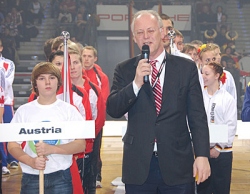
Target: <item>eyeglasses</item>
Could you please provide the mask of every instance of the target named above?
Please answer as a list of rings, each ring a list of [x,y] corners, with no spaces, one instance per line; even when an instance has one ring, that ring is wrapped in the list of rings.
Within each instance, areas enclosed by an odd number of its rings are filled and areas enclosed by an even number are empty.
[[[142,37],[144,35],[145,31],[146,30],[137,30],[136,32],[135,30],[135,35],[138,37]],[[156,30],[157,29],[152,28],[148,28],[146,31],[148,36],[152,36]]]

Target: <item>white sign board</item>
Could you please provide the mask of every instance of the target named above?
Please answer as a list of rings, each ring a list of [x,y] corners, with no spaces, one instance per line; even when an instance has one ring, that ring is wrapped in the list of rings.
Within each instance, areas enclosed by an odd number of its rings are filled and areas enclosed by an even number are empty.
[[[243,122],[240,120],[238,120],[237,123],[237,129],[238,139],[250,139],[250,122]]]
[[[228,127],[227,125],[211,124],[210,123],[209,127],[210,143],[227,143],[228,141]]]
[[[94,121],[68,121],[66,122],[47,122],[25,123],[6,123],[0,124],[0,142],[22,141],[43,140],[67,139],[82,139],[95,138],[95,125]]]
[[[99,16],[100,20],[100,26],[96,29],[100,30],[107,31],[128,31],[129,27],[129,23],[128,6],[124,5],[97,5],[97,15]],[[179,30],[182,31],[190,31],[191,29],[191,6],[189,5],[184,5],[178,6],[162,6],[162,13],[167,14],[174,22],[175,27]],[[154,6],[152,9],[156,11],[158,11],[158,6]],[[133,9],[133,13],[135,13],[138,11],[135,9]]]

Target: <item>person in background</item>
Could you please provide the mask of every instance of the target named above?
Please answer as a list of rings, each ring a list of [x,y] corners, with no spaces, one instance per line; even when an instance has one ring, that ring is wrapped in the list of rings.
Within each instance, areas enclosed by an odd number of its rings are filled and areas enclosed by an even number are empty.
[[[184,36],[183,35],[179,30],[175,29],[174,30],[176,34],[176,38],[175,36],[174,42],[178,50],[181,52],[183,51],[184,41]]]
[[[244,122],[250,122],[250,81],[247,85],[244,97],[243,106],[242,105],[241,120]]]
[[[36,0],[32,0],[29,5],[28,7],[29,13],[29,19],[32,24],[34,24],[34,19],[38,19],[38,24],[40,25],[42,22],[43,17],[44,19],[44,14],[43,12],[44,10],[43,6],[40,1]]]
[[[211,169],[211,176],[204,182],[198,185],[198,194],[229,194],[230,192],[232,165],[233,154],[232,151],[233,141],[235,136],[237,124],[237,108],[235,99],[223,88],[220,88],[221,84],[224,84],[226,79],[226,75],[223,71],[222,67],[219,63],[213,62],[209,62],[208,64],[202,67],[202,74],[204,81],[205,88],[203,92],[204,105],[206,110],[208,123],[211,125],[216,125],[223,124],[228,126],[228,142],[226,143],[216,142],[218,143],[210,143],[210,156],[209,160]]]
[[[52,52],[51,47],[54,39],[53,38],[49,38],[51,39],[46,40],[44,44],[44,53],[47,61],[49,61],[49,57]]]
[[[5,80],[5,72],[3,68],[0,68],[0,124],[3,123],[4,106],[4,96]],[[0,154],[0,177],[1,175],[0,180],[0,194],[2,194],[2,154]]]
[[[114,76],[110,94],[107,100],[107,113],[114,118],[120,118],[128,112],[128,117],[127,130],[123,138],[124,145],[123,152],[122,180],[125,184],[126,194],[162,193],[167,194],[179,193],[194,194],[195,178],[197,175],[197,184],[204,181],[210,176],[210,169],[208,160],[209,154],[209,134],[206,116],[201,89],[198,78],[197,67],[193,61],[180,57],[168,54],[165,50],[162,41],[164,34],[162,21],[158,13],[152,10],[143,10],[134,14],[131,25],[133,38],[140,50],[145,43],[150,47],[149,64],[147,59],[141,59],[141,56],[134,57],[118,64],[114,71]],[[149,82],[144,82],[144,76],[149,76]]]
[[[202,75],[200,70],[199,63],[199,58],[197,54],[197,50],[196,47],[191,44],[185,44],[183,48],[183,51],[182,52],[190,56],[192,59],[196,64],[198,71],[199,79],[202,91],[203,91],[204,87],[204,83]]]
[[[1,39],[0,40],[0,68],[3,68],[5,71],[5,78],[4,99],[4,107],[3,122],[6,123],[10,123],[13,117],[14,112],[13,108],[14,98],[13,87],[12,85],[14,80],[15,68],[15,64],[10,60],[6,58],[1,54],[4,48]],[[2,174],[10,174],[10,172],[8,168],[7,169],[8,164],[10,164],[9,168],[16,169],[18,168],[18,161],[8,152],[6,148],[8,143],[0,143],[0,149],[2,157]]]
[[[95,135],[98,136],[104,124],[106,117],[105,111],[106,112],[104,101],[102,96],[101,89],[97,85],[90,81],[90,79],[85,75],[85,71],[83,68],[82,59],[81,55],[78,50],[69,50],[70,59],[71,59],[70,75],[72,83],[81,88],[85,89],[88,94],[91,107],[92,119],[95,120]],[[87,140],[87,145],[85,153],[84,162],[84,173],[81,175],[82,179],[82,183],[85,193],[92,194],[96,194],[96,167],[97,169],[96,162],[98,161],[92,161],[97,159],[95,155],[96,149],[93,153],[93,142],[92,138],[91,140]],[[82,169],[82,160],[77,159],[79,169]]]
[[[109,94],[110,93],[109,82],[107,75],[103,72],[100,66],[96,64],[97,58],[97,51],[94,47],[90,46],[87,46],[83,48],[81,53],[83,62],[83,68],[85,69],[84,74],[85,75],[90,79],[90,81],[97,85],[101,90],[102,95],[104,103],[106,106],[106,101]],[[97,135],[94,142],[93,149],[93,153],[92,155],[93,159],[93,163],[92,164],[94,168],[94,173],[96,177],[96,187],[98,188],[102,187],[101,182],[102,179],[101,174],[102,163],[100,154],[102,135],[103,129],[101,129],[99,133]],[[105,105],[105,109],[106,111],[106,107]]]
[[[163,25],[164,37],[163,39],[162,39],[165,50],[169,53],[170,53],[170,37],[168,36],[168,32],[171,30],[173,30],[174,24],[174,23],[169,16],[165,14],[162,14],[160,15],[161,17]]]

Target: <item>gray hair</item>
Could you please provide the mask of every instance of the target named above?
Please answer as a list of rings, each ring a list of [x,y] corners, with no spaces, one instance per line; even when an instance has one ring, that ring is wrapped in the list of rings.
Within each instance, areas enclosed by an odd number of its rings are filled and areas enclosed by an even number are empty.
[[[134,15],[133,20],[132,18],[131,29],[131,30],[134,35],[134,25],[135,21],[139,16],[144,15],[151,15],[155,17],[158,22],[159,27],[161,28],[163,25],[162,20],[160,16],[156,11],[152,10],[143,10],[136,12]]]

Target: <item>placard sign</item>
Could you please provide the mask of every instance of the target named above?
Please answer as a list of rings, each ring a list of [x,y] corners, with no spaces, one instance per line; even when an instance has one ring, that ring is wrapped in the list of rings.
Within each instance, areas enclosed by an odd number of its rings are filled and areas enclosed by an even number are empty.
[[[47,122],[25,123],[6,123],[0,124],[0,142],[22,141],[43,140],[66,139],[82,139],[95,138],[95,125],[94,121],[67,121],[65,122]]]

